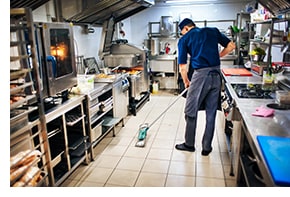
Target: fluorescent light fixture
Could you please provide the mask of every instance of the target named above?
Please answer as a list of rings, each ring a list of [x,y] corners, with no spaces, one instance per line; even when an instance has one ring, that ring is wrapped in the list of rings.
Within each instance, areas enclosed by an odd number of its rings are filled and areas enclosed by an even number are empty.
[[[173,4],[174,3],[189,3],[200,2],[204,2],[201,0],[171,0],[173,1],[169,0],[165,2],[168,3],[172,4],[171,3]],[[206,2],[215,2],[218,0],[206,0]]]

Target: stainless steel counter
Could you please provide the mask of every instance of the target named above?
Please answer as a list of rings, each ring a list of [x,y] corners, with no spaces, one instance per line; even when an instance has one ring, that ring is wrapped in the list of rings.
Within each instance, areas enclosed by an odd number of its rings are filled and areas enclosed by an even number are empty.
[[[246,76],[223,76],[227,89],[235,102],[238,109],[242,117],[242,123],[246,129],[246,135],[249,139],[253,145],[256,152],[260,161],[258,161],[266,167],[263,172],[265,177],[268,177],[267,183],[274,185],[271,175],[264,158],[257,139],[257,135],[272,136],[290,137],[290,110],[275,110],[274,115],[270,117],[261,117],[253,116],[252,114],[258,107],[262,106],[266,107],[267,104],[271,103],[275,103],[275,99],[257,99],[239,98],[236,93],[231,84],[236,83],[247,83],[262,84],[262,77],[254,74],[250,77]],[[237,67],[239,66],[231,66],[231,68]]]
[[[231,95],[236,102],[238,108],[246,124],[252,135],[253,139],[255,139],[257,135],[285,136],[290,137],[290,110],[275,110],[274,116],[265,118],[261,117],[252,116],[251,114],[255,111],[256,107],[265,106],[270,103],[274,103],[276,99],[254,99],[238,98],[234,90],[230,84],[235,83],[249,83],[262,84],[262,77],[254,74],[250,77],[242,76],[224,76],[225,82],[228,89]]]

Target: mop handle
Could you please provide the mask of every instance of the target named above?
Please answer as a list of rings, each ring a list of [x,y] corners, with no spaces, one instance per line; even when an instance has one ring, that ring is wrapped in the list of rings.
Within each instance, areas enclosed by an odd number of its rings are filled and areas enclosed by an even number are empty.
[[[188,88],[185,88],[177,97],[163,112],[147,127],[150,128],[154,123],[155,125],[156,121],[160,119],[163,114],[164,116],[165,111],[166,113],[170,107],[178,101],[180,97],[182,97],[183,94],[187,92]]]

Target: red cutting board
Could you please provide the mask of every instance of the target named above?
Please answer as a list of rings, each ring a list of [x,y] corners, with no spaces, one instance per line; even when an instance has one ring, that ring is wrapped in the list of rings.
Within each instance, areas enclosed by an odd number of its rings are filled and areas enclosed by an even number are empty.
[[[252,73],[246,69],[244,68],[222,68],[222,72],[223,72],[225,76],[252,76]]]

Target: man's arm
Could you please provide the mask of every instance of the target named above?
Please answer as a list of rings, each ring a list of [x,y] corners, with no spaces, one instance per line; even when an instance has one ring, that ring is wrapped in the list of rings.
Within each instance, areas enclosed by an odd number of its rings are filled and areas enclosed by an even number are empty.
[[[187,64],[179,64],[180,73],[182,77],[185,88],[189,87],[190,82],[188,78],[187,71],[188,73],[187,68]]]
[[[219,57],[222,57],[233,51],[236,47],[235,43],[232,41],[230,41],[225,48],[221,51],[219,55],[221,56]]]

